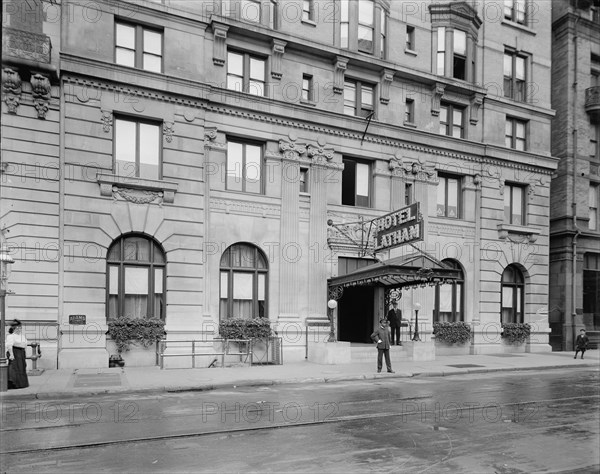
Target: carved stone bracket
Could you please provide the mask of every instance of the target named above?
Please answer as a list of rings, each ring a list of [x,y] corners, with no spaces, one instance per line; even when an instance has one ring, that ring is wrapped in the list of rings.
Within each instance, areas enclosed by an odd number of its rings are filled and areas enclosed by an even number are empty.
[[[213,61],[214,65],[219,66],[224,66],[226,61],[226,47],[227,33],[229,28],[228,26],[216,23],[213,23],[212,27],[214,36],[213,49]]]
[[[497,225],[498,231],[498,238],[501,240],[508,240],[517,243],[526,243],[524,242],[534,243],[542,232],[539,229],[526,226],[511,225],[502,223]]]
[[[432,99],[431,112],[433,116],[439,116],[441,100],[443,96],[445,88],[445,85],[437,83],[432,87]]]
[[[282,60],[285,50],[286,42],[276,39],[274,39],[272,43],[272,51],[271,72],[271,76],[275,79],[280,80],[283,74],[282,69]]]
[[[484,99],[484,94],[480,93],[475,93],[471,100],[470,115],[470,123],[473,125],[477,125],[479,118],[479,111]]]
[[[49,79],[41,74],[33,74],[30,79],[34,105],[38,113],[38,118],[45,119],[49,109],[51,86]]]
[[[347,70],[348,59],[344,57],[337,56],[334,61],[335,68],[334,73],[334,79],[333,92],[337,94],[342,94],[344,89],[344,79],[346,68]]]
[[[20,98],[22,90],[21,87],[21,79],[19,73],[10,68],[3,68],[2,73],[2,92],[4,96],[4,100],[8,109],[8,113],[15,114],[17,113],[17,108],[20,103]]]
[[[393,81],[394,75],[394,71],[388,69],[384,69],[381,74],[381,85],[380,102],[385,105],[389,104],[390,99],[389,95],[390,87]]]
[[[171,143],[173,139],[173,135],[174,129],[173,131],[174,123],[172,122],[165,122],[167,121],[163,122],[163,134],[165,138],[165,140],[169,143]]]
[[[318,144],[319,145],[309,145],[308,147],[307,154],[312,160],[314,164],[325,164],[331,162],[334,156],[334,148],[326,148]]]
[[[112,111],[102,110],[101,111],[101,121],[103,125],[103,128],[104,132],[109,133],[113,124],[113,115]]]

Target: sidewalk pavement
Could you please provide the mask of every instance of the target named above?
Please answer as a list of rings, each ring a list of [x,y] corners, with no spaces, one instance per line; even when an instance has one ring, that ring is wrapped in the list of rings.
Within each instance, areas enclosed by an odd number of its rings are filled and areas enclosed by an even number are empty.
[[[585,353],[585,359],[573,359],[573,352],[563,352],[442,356],[434,361],[392,361],[394,374],[376,372],[376,355],[374,351],[372,363],[329,365],[318,364],[306,361],[279,365],[184,369],[168,369],[162,370],[158,367],[135,367],[92,369],[69,369],[45,370],[40,376],[29,376],[30,387],[24,389],[12,390],[0,394],[0,401],[11,400],[56,399],[114,394],[139,393],[159,393],[189,391],[203,391],[227,388],[302,383],[318,383],[398,377],[441,376],[502,371],[537,370],[560,368],[585,367],[600,370],[600,350],[590,350]]]

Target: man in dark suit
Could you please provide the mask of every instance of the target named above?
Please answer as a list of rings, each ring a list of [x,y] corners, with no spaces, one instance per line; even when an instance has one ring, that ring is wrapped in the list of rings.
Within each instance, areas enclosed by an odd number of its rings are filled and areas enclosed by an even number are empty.
[[[392,304],[393,304],[393,308],[388,311],[387,317],[391,330],[391,344],[394,345],[395,340],[397,345],[402,345],[400,338],[400,330],[402,318],[402,311],[398,307],[398,303],[395,299]]]
[[[379,321],[379,328],[376,329],[371,336],[371,338],[377,345],[378,352],[377,367],[377,373],[381,372],[383,359],[385,355],[386,364],[388,373],[394,373],[391,366],[390,353],[390,335],[387,321],[382,318]]]

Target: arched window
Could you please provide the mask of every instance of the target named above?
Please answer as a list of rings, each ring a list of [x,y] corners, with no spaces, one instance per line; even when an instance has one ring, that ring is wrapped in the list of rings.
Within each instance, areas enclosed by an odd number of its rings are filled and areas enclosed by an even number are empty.
[[[523,323],[524,299],[524,278],[522,273],[519,268],[514,265],[510,265],[503,271],[501,282],[502,287],[501,302],[501,323]]]
[[[109,248],[107,256],[107,319],[123,316],[134,318],[165,318],[166,303],[165,282],[165,268],[166,262],[165,255],[159,244],[150,238],[139,234],[131,234],[118,238]]]
[[[451,322],[464,320],[464,274],[460,263],[452,259],[446,259],[442,262],[449,267],[460,271],[459,279],[455,282],[451,284],[437,285],[435,288],[434,322]]]
[[[266,316],[267,275],[268,271],[266,258],[262,252],[254,245],[243,243],[233,245],[226,249],[221,258],[220,267],[220,319],[235,318],[243,318],[247,319]]]

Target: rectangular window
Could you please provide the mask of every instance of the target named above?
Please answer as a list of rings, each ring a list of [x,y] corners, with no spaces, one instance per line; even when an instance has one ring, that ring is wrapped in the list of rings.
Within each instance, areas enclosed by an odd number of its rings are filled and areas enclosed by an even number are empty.
[[[440,119],[440,134],[451,136],[458,138],[464,138],[464,115],[465,108],[451,104],[446,104],[442,103],[440,107],[440,111],[439,115]]]
[[[591,230],[598,230],[598,219],[599,189],[599,185],[590,183],[588,195],[589,209],[589,219],[588,228]]]
[[[437,29],[437,75],[445,75],[445,37],[446,33],[445,31],[445,27],[441,27]]]
[[[505,124],[505,146],[511,148],[522,151],[526,150],[526,130],[527,122],[525,121],[507,117]]]
[[[312,21],[314,17],[313,10],[313,0],[303,0],[303,4],[302,19],[306,21]]]
[[[584,254],[583,267],[583,312],[589,314],[593,314],[593,325],[595,330],[600,329],[600,254],[587,252]]]
[[[374,29],[375,24],[374,19],[375,6],[373,0],[358,0],[358,49],[360,52],[373,53]]]
[[[406,99],[405,104],[405,115],[404,122],[410,124],[414,123],[415,118],[414,117],[414,100],[412,99]]]
[[[590,123],[590,158],[596,161],[600,161],[600,150],[599,146],[600,140],[600,125],[595,123]]]
[[[466,63],[467,55],[466,44],[467,40],[466,33],[461,30],[454,30],[453,35],[454,42],[453,47],[453,77],[457,79],[464,80],[466,79]]]
[[[521,24],[526,24],[526,0],[504,0],[504,18],[511,21]]]
[[[346,80],[344,84],[344,114],[365,117],[374,112],[374,85],[363,83],[359,81]]]
[[[161,132],[159,124],[122,118],[114,118],[114,152],[115,160],[114,167],[116,175],[127,177],[136,177],[157,180],[162,178],[160,167],[161,145]]]
[[[406,28],[406,49],[409,50],[414,50],[415,48],[415,30],[414,26],[407,25]]]
[[[504,191],[504,217],[505,223],[517,225],[525,225],[525,188],[517,185],[510,185],[506,184]]]
[[[161,31],[127,23],[116,22],[115,27],[115,63],[126,66],[133,67],[155,72],[162,72],[162,48],[163,35]]]
[[[461,182],[458,177],[439,175],[439,182],[437,190],[437,208],[436,213],[437,217],[460,218],[460,200]]]
[[[245,92],[253,95],[264,96],[266,92],[266,61],[262,58],[243,53],[228,51],[227,64],[227,89]]]
[[[350,4],[349,0],[340,0],[340,44],[341,48],[349,48],[349,29],[350,21],[349,23],[350,15]]]
[[[523,102],[527,102],[526,89],[526,69],[527,59],[525,56],[519,55],[515,52],[505,51],[504,56],[504,96],[511,98],[517,101]]]
[[[308,185],[308,169],[306,168],[300,168],[299,175],[299,191],[303,193],[307,193],[309,192]]]
[[[302,83],[302,100],[307,101],[313,101],[313,77],[304,73]]]
[[[405,206],[407,206],[413,203],[413,187],[412,183],[405,183],[405,191],[404,202]]]
[[[363,207],[370,207],[371,170],[370,163],[353,159],[349,159],[343,158],[344,168],[342,174],[342,204],[345,205]]]
[[[387,25],[387,15],[385,10],[381,9],[380,16],[380,45],[379,50],[380,58],[384,59],[386,56],[386,47]]]
[[[262,193],[262,146],[258,144],[254,144],[229,140],[227,143],[227,159],[226,188],[229,190],[258,194]]]

